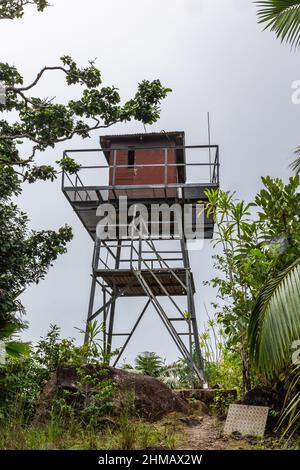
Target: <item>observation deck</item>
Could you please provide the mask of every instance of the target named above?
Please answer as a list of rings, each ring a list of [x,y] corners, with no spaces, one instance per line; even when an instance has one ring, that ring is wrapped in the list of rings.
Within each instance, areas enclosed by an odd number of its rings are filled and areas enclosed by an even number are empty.
[[[101,204],[108,203],[113,204],[116,209],[116,228],[120,224],[118,203],[121,196],[127,196],[128,206],[135,204],[144,204],[148,209],[153,204],[167,204],[171,206],[175,203],[185,206],[190,205],[193,213],[191,217],[191,230],[194,226],[198,215],[194,209],[199,201],[204,202],[208,199],[205,194],[207,189],[219,189],[219,147],[215,145],[194,145],[160,144],[153,145],[150,137],[158,134],[144,134],[148,137],[143,145],[124,145],[116,140],[113,148],[104,146],[103,142],[108,142],[101,138],[102,148],[88,149],[76,149],[64,151],[64,157],[71,157],[76,160],[80,156],[81,160],[91,156],[99,158],[101,165],[82,165],[76,174],[69,174],[63,171],[62,182],[62,191],[91,237],[95,240],[96,236],[96,226],[100,219],[96,214],[97,207]],[[213,238],[214,220],[204,214],[203,231],[205,239]],[[171,223],[171,237],[175,226]]]

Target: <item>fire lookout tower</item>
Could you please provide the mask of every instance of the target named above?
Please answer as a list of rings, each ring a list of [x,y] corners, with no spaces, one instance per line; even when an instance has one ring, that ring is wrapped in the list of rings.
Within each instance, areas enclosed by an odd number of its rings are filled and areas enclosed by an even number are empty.
[[[219,187],[219,149],[217,145],[185,145],[184,131],[138,134],[101,136],[99,149],[65,150],[64,156],[75,154],[98,153],[104,161],[104,165],[81,166],[79,171],[72,175],[64,172],[62,182],[62,190],[94,242],[94,250],[92,262],[92,278],[87,320],[89,322],[100,316],[103,327],[103,341],[105,353],[110,353],[116,337],[121,337],[121,344],[113,365],[117,364],[149,306],[153,307],[181,353],[200,380],[204,381],[203,362],[200,347],[194,299],[195,287],[189,259],[189,241],[184,231],[179,233],[175,230],[183,221],[171,216],[168,233],[164,233],[164,221],[161,216],[155,219],[153,236],[153,220],[148,223],[146,236],[124,238],[121,234],[121,228],[129,228],[136,213],[131,213],[124,224],[120,208],[120,200],[126,197],[128,206],[139,212],[141,204],[150,211],[154,204],[171,208],[175,204],[183,209],[188,206],[190,215],[189,230],[194,228],[199,217],[197,202],[206,200],[205,189]],[[136,313],[125,312],[120,302],[126,297],[143,297],[147,300],[132,326],[125,332],[116,331],[115,322],[117,314],[130,317]],[[104,215],[96,211],[102,204],[110,204],[115,210],[115,216],[111,218],[110,227],[115,229],[107,240],[99,238],[97,228]],[[213,236],[214,222],[202,212],[202,238],[209,239]],[[201,261],[202,254],[195,252]]]

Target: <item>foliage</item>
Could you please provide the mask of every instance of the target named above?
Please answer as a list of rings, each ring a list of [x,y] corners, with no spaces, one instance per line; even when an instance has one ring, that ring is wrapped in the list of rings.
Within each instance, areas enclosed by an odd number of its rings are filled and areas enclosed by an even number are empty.
[[[88,342],[82,346],[76,346],[74,339],[60,339],[60,329],[52,324],[45,338],[40,339],[35,349],[31,349],[30,354],[24,357],[10,358],[0,369],[0,417],[7,419],[19,418],[25,423],[30,423],[34,415],[38,398],[45,384],[49,379],[52,373],[56,371],[60,364],[71,364],[75,366],[78,375],[77,392],[72,396],[67,392],[57,398],[53,406],[53,415],[60,420],[73,419],[94,425],[100,415],[107,414],[112,407],[112,397],[114,388],[110,379],[106,378],[106,368],[109,358],[103,354],[102,346],[97,338],[102,329],[93,322],[88,330]],[[79,404],[80,408],[70,405],[70,397],[73,402]],[[89,394],[92,387],[94,394]],[[84,408],[80,405],[84,403]]]
[[[64,55],[57,66],[46,66],[41,69],[34,80],[28,84],[24,84],[24,79],[15,66],[0,62],[0,81],[4,91],[0,105],[0,112],[2,116],[0,120],[0,245],[0,294],[1,298],[0,321],[0,329],[11,323],[20,327],[25,326],[15,313],[24,313],[23,307],[18,299],[19,295],[29,284],[37,282],[43,279],[51,263],[61,254],[66,251],[66,244],[72,237],[70,227],[63,227],[56,231],[28,232],[28,217],[11,200],[21,194],[21,182],[33,183],[37,180],[54,180],[62,169],[74,173],[79,170],[79,165],[69,157],[57,161],[58,169],[46,163],[39,165],[35,163],[36,152],[43,152],[49,148],[54,148],[57,143],[69,140],[75,135],[85,138],[89,137],[91,131],[108,127],[117,122],[124,122],[134,119],[151,124],[159,118],[160,102],[171,90],[162,86],[159,80],[141,82],[134,97],[122,105],[120,96],[116,87],[102,86],[101,71],[91,62],[84,68],[78,66],[70,56]],[[53,99],[43,99],[30,95],[46,74],[55,72],[63,74],[67,86],[79,85],[82,89],[81,97],[77,100],[70,100],[67,104],[55,103]],[[23,16],[25,5],[30,3],[35,5],[40,12],[50,5],[45,0],[25,1],[4,1],[0,4],[0,17],[14,18]],[[21,149],[24,142],[28,142],[32,145],[29,154]]]
[[[222,349],[222,353],[218,362],[205,361],[206,380],[210,388],[218,387],[222,389],[236,389],[239,395],[242,388],[242,366],[241,359],[238,353],[230,351],[225,347]]]
[[[297,147],[295,151],[296,158],[290,165],[291,170],[297,175],[299,175],[300,173],[300,147]]]
[[[205,365],[205,375],[207,384],[210,388],[231,389],[236,389],[239,395],[242,386],[242,365],[240,355],[236,351],[229,348],[226,344],[226,335],[220,325],[216,320],[209,318],[206,326],[199,338]]]
[[[217,312],[217,321],[221,324],[227,339],[226,346],[232,350],[239,352],[243,367],[243,392],[251,387],[251,376],[247,333],[251,314],[262,285],[277,274],[299,256],[300,227],[299,223],[300,209],[299,176],[291,177],[287,185],[280,179],[262,178],[264,187],[257,195],[254,202],[235,201],[233,194],[212,190],[207,191],[208,202],[206,208],[207,214],[213,216],[216,222],[216,236],[214,242],[215,247],[221,248],[221,254],[215,255],[215,266],[221,274],[211,280],[210,284],[218,289],[219,304],[213,304]]]
[[[285,430],[283,434],[295,432],[298,426],[300,415],[300,367],[292,364],[293,344],[298,345],[300,336],[300,318],[299,314],[300,298],[300,268],[299,258],[275,278],[269,280],[261,291],[251,316],[249,328],[250,351],[254,363],[261,372],[270,379],[277,377],[280,370],[287,387],[286,403],[281,416],[280,425],[285,425]]]
[[[25,325],[20,315],[25,311],[18,297],[28,285],[38,282],[44,278],[49,268],[58,255],[66,252],[66,245],[72,238],[71,228],[65,226],[56,231],[32,231],[28,229],[29,220],[26,214],[18,209],[17,205],[13,202],[13,198],[20,193],[20,182],[12,167],[7,165],[0,165],[0,181],[1,185],[0,194],[0,297],[0,339],[7,339]]]
[[[259,23],[267,23],[265,29],[270,28],[282,42],[290,43],[291,47],[298,48],[300,43],[300,0],[265,0],[263,1],[255,1],[259,8],[258,13]],[[298,146],[295,151],[296,159],[291,163],[290,167],[296,174],[300,174],[300,149]]]
[[[191,388],[195,386],[198,387],[197,378],[191,370],[190,366],[185,358],[179,358],[175,363],[170,364],[163,367],[158,378],[166,384],[172,389],[185,388]]]
[[[230,395],[227,396],[221,393],[217,392],[216,392],[214,397],[214,401],[212,405],[211,406],[211,410],[218,415],[221,416],[227,413],[228,411],[229,406],[237,400],[232,396]]]
[[[15,67],[5,63],[0,63],[0,79],[5,91],[4,103],[0,105],[0,112],[6,117],[0,121],[0,162],[19,168],[18,176],[24,181],[32,183],[38,179],[51,181],[57,177],[60,170],[46,164],[38,166],[34,163],[34,157],[38,151],[43,152],[48,148],[53,148],[57,143],[69,140],[76,135],[84,139],[89,137],[92,131],[108,127],[118,122],[125,122],[134,119],[146,124],[152,124],[159,119],[161,102],[171,90],[162,86],[159,80],[143,80],[138,86],[134,97],[123,104],[118,89],[114,86],[102,86],[101,72],[92,61],[87,68],[80,68],[71,57],[66,55],[61,57],[61,63],[55,66],[45,66],[30,84],[24,86],[24,79]],[[55,102],[51,99],[43,99],[28,95],[39,83],[45,75],[55,72],[61,73],[65,79],[66,85],[71,86],[77,85],[83,88],[81,96],[78,100],[71,100],[64,104]],[[61,169],[76,172],[78,165],[69,157],[57,162]],[[32,151],[30,155],[22,154],[22,143],[26,141],[32,144]],[[18,119],[14,121],[17,113]]]
[[[300,260],[299,258],[276,277],[269,280],[259,295],[250,319],[249,331],[250,347],[251,354],[256,365],[263,373],[270,377],[276,376],[280,370],[283,370],[292,363],[292,344],[300,338]]]
[[[63,170],[75,174],[79,169],[79,164],[69,157],[58,160],[56,167],[44,162],[37,164],[35,157],[50,148],[54,148],[57,143],[69,140],[76,136],[87,139],[93,131],[108,127],[118,122],[125,122],[135,119],[145,124],[152,124],[158,120],[160,112],[160,103],[171,90],[162,86],[159,80],[144,80],[139,84],[133,98],[122,104],[118,89],[114,86],[103,86],[101,73],[92,60],[87,67],[81,67],[68,55],[63,55],[58,66],[44,66],[31,83],[25,84],[23,77],[14,65],[0,62],[1,99],[0,106],[1,117],[0,122],[0,252],[0,331],[12,324],[20,329],[26,325],[19,316],[25,311],[18,297],[27,286],[44,278],[49,268],[58,255],[65,252],[67,243],[72,239],[71,228],[62,226],[58,231],[28,231],[28,216],[19,210],[13,199],[21,193],[21,183],[27,182],[31,184],[37,181],[54,181]],[[65,103],[55,102],[55,98],[42,98],[31,95],[44,77],[55,72],[60,73],[65,79],[66,86],[79,86],[83,90],[78,100],[73,99]],[[40,12],[50,5],[46,0],[2,0],[0,7],[0,18],[19,18],[23,16],[25,5],[34,4]],[[30,145],[23,151],[25,142]]]
[[[153,377],[157,377],[159,376],[163,366],[163,362],[161,358],[153,352],[143,352],[138,355],[135,360],[135,366],[136,370],[143,374],[148,375]]]
[[[5,450],[47,450],[51,449],[72,450],[124,450],[124,443],[130,448],[134,450],[159,447],[169,449],[176,449],[180,437],[171,426],[166,426],[162,423],[147,423],[140,420],[130,420],[124,416],[122,424],[113,421],[109,424],[96,432],[94,428],[78,425],[78,423],[69,422],[68,426],[64,426],[56,420],[52,420],[41,427],[31,426],[24,427],[18,420],[4,423],[0,428],[0,449]]]
[[[24,14],[24,8],[28,5],[36,5],[37,11],[42,12],[46,8],[50,6],[49,2],[46,0],[1,0],[0,5],[0,19],[10,19],[21,18]]]
[[[277,38],[280,38],[282,42],[290,43],[291,47],[298,48],[300,44],[300,0],[264,0],[262,1],[256,1],[257,6],[259,7],[258,12],[259,23],[266,23],[265,29],[271,28],[269,29],[275,33]]]
[[[130,406],[129,399],[120,418],[108,417],[113,410],[114,384],[106,375],[108,357],[102,355],[102,346],[97,338],[103,328],[93,322],[88,330],[88,345],[76,346],[73,339],[60,339],[60,329],[53,324],[46,336],[39,341],[36,348],[31,350],[30,356],[8,360],[5,366],[0,367],[0,449],[9,449],[143,449],[149,446],[163,445],[167,449],[175,448],[179,437],[173,430],[162,424],[148,424],[139,419],[130,419],[126,409]],[[77,391],[65,391],[57,396],[53,404],[51,416],[45,424],[37,426],[32,423],[38,399],[45,383],[60,364],[74,364],[79,379],[76,384]]]
[[[16,335],[19,331],[20,325],[18,321],[13,321],[11,318],[10,321],[3,321],[5,320],[0,321],[0,340],[4,345],[5,351],[3,352],[4,356],[12,357],[16,358],[23,355],[24,356],[28,354],[30,349],[28,344],[20,341],[16,341]]]
[[[288,378],[288,387],[286,396],[285,405],[279,421],[279,427],[284,427],[284,431],[282,435],[282,439],[287,434],[293,435],[295,432],[300,430],[299,424],[300,422],[300,365],[292,367],[290,374]]]

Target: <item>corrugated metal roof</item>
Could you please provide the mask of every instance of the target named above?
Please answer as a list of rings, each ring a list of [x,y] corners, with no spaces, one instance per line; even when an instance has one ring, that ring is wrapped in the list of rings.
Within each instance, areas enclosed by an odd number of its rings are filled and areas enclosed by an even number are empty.
[[[148,136],[168,135],[176,135],[180,134],[184,135],[184,131],[162,131],[158,132],[151,132],[137,133],[133,133],[127,134],[129,133],[121,134],[112,134],[108,135],[100,136],[100,138],[106,138],[125,137],[136,137],[143,136],[141,137]]]
[[[185,135],[184,131],[160,131],[162,132],[140,133],[126,134],[122,134],[108,135],[100,136],[100,143],[102,147],[106,147],[105,145],[105,141],[114,140],[114,141],[124,139],[130,139],[141,138],[145,139],[149,138],[152,139],[156,137],[160,137],[165,136],[166,138],[171,137],[179,137],[183,139],[184,140]]]

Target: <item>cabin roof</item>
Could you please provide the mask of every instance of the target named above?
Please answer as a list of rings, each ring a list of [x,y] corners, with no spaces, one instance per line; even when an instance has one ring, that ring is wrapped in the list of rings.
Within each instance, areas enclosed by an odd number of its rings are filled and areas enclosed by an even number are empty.
[[[151,142],[156,141],[158,137],[160,138],[165,137],[167,141],[169,138],[173,139],[178,146],[184,146],[185,136],[184,131],[165,131],[161,132],[144,133],[124,134],[106,135],[100,137],[100,144],[103,149],[110,148],[112,142],[115,142],[127,140],[135,140],[139,139],[145,141]]]

